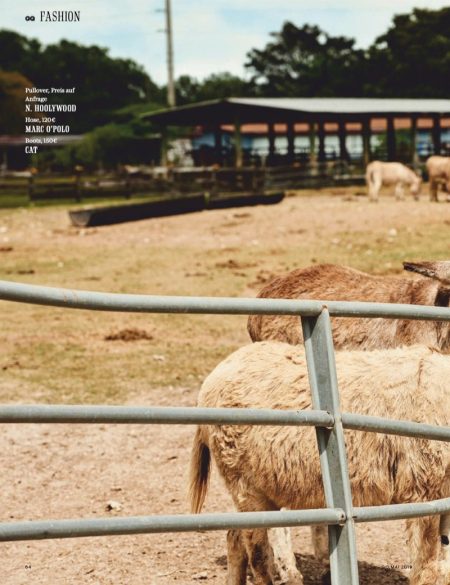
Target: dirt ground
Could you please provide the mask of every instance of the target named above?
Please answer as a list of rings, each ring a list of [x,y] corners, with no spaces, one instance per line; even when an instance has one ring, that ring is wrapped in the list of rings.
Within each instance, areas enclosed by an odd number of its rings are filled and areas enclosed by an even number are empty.
[[[402,260],[445,258],[449,251],[450,204],[431,204],[426,200],[397,202],[386,196],[377,204],[370,204],[355,188],[289,197],[277,206],[213,211],[87,230],[70,227],[66,208],[0,211],[0,279],[54,286],[128,293],[253,296],[270,275],[315,262],[337,262],[379,273],[400,273]],[[201,378],[226,354],[246,342],[245,317],[201,317],[107,314],[66,311],[1,302],[0,307],[1,330],[0,339],[0,401],[10,403],[102,403],[140,405],[194,406]],[[186,478],[193,428],[187,426],[87,425],[0,425],[0,484],[2,521],[187,513]],[[110,585],[220,584],[226,582],[225,532],[104,537],[1,544],[0,583],[7,585]],[[402,522],[358,525],[358,552],[363,585],[407,584],[409,559]],[[319,585],[324,568],[313,559],[308,528],[294,529],[294,545],[307,585]],[[215,472],[204,512],[231,511],[234,506]]]

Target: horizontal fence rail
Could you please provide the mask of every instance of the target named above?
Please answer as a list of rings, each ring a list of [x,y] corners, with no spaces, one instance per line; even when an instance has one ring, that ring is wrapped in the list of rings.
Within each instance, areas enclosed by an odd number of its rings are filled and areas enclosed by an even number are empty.
[[[353,508],[353,515],[356,522],[386,521],[398,519],[406,519],[425,516],[450,513],[450,498],[435,500],[430,502],[401,504],[394,504],[377,506]]]
[[[348,413],[342,413],[341,417],[344,429],[349,429],[410,437],[437,440],[446,442],[450,442],[450,427],[440,427],[424,423],[396,420],[373,416]]]
[[[330,414],[324,411],[305,410],[299,411],[260,409],[228,408],[165,407],[132,407],[110,406],[52,405],[10,405],[0,407],[0,423],[107,423],[140,424],[227,424],[236,425],[249,424],[287,426],[321,426],[326,427],[333,426],[334,420]]]
[[[330,428],[334,425],[334,418],[329,412],[318,410],[303,410],[299,411],[283,410],[237,408],[160,407],[133,407],[94,405],[90,406],[80,405],[0,405],[0,423],[60,423],[89,424],[94,423],[103,424],[107,423],[118,424],[219,424],[240,425],[244,424],[286,426],[310,426]],[[343,427],[347,429],[428,439],[450,442],[450,427],[438,427],[428,424],[348,413],[341,413]]]
[[[108,518],[48,520],[42,521],[21,521],[0,523],[0,542],[26,540],[75,538],[86,537],[177,532],[188,532],[204,530],[221,530],[266,527],[291,527],[313,525],[342,525],[348,518],[343,509],[335,508],[324,508],[322,509],[252,512],[222,513],[212,514],[160,515]],[[450,512],[450,498],[423,503],[401,504],[364,507],[353,507],[352,517],[356,523],[406,519],[448,513]]]
[[[261,527],[302,526],[314,524],[339,524],[345,521],[345,514],[343,510],[335,509],[316,509],[295,511],[230,513],[214,514],[160,515],[129,517],[65,520],[0,523],[0,541],[47,539],[154,533],[181,532],[189,532],[203,530],[226,530],[232,528],[256,528]]]
[[[326,305],[330,316],[351,317],[384,318],[391,319],[396,318],[450,321],[450,310],[446,308],[417,305],[319,300],[288,300],[280,299],[160,296],[108,293],[39,286],[4,281],[0,281],[0,300],[12,301],[42,305],[78,309],[105,311],[157,313],[214,314],[236,314],[240,315],[259,314],[270,314],[318,316]]]

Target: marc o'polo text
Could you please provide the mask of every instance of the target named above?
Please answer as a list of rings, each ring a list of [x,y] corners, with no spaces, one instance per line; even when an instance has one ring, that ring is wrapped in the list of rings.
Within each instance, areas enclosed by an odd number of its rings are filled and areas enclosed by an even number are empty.
[[[25,125],[25,133],[36,133],[40,134],[47,133],[66,134],[70,133],[70,125]]]
[[[66,11],[60,10],[48,11],[40,11],[40,22],[80,22],[81,16],[81,11]]]

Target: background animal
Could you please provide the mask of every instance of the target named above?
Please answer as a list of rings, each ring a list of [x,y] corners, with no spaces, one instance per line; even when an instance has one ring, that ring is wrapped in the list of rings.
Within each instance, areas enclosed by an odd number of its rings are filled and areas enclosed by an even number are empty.
[[[444,186],[448,194],[450,191],[450,157],[434,155],[427,159],[426,166],[429,178],[430,201],[438,201],[438,190],[439,186]]]
[[[408,167],[398,162],[391,162],[373,161],[366,166],[366,181],[370,200],[374,201],[378,200],[380,190],[384,186],[393,187],[396,199],[403,199],[405,187],[409,187],[411,193],[415,199],[419,198],[420,189],[422,180],[421,177]]]
[[[450,306],[450,261],[435,262],[404,263],[404,269],[418,273],[426,278],[412,279],[390,276],[374,276],[344,266],[325,264],[294,270],[271,281],[256,295],[261,298],[309,299],[351,301],[365,301],[391,303],[404,303],[446,307]],[[418,343],[426,344],[445,350],[450,349],[450,322],[419,321],[387,319],[332,318],[334,348],[361,349],[387,348]],[[248,330],[252,341],[272,339],[298,345],[302,340],[299,317],[276,315],[251,315],[248,320]]]
[[[238,510],[243,511],[277,510],[283,507],[298,509],[324,507],[324,497],[314,428],[292,427],[206,425],[198,427],[193,444],[191,467],[191,503],[194,512],[199,512],[205,499],[212,455]],[[450,425],[450,394],[447,387],[450,374],[450,357],[422,346],[391,350],[338,352],[336,358],[342,410],[443,425]],[[350,431],[345,434],[354,505],[361,506],[429,500],[450,496],[450,446],[446,443],[362,432]],[[307,409],[311,407],[306,361],[303,348],[276,342],[262,342],[243,347],[219,364],[203,383],[197,403],[202,407],[239,407],[246,408]],[[249,529],[228,533],[229,585],[245,585],[247,564],[251,567],[255,585],[270,585],[281,582],[298,585],[303,583],[301,576],[291,572],[288,580],[280,581],[267,529]],[[410,585],[450,585],[450,568],[441,549],[438,516],[408,521],[407,526],[413,566],[410,577]],[[295,566],[291,551],[286,552],[291,558],[284,565]]]

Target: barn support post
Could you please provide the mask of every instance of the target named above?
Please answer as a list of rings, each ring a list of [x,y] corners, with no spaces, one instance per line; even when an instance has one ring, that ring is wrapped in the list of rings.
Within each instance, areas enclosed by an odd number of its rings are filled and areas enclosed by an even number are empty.
[[[417,149],[417,119],[416,115],[411,117],[410,134],[410,142],[411,162],[414,167],[418,166],[419,160]]]
[[[2,156],[1,171],[7,171],[8,169],[8,156],[7,147],[5,146],[3,150],[2,148]]]
[[[221,127],[217,125],[214,129],[214,154],[215,162],[220,165],[222,165],[222,138]]]
[[[434,115],[433,118],[432,137],[434,154],[439,155],[441,151],[441,134],[440,115]]]
[[[288,153],[288,160],[290,164],[294,163],[295,159],[295,132],[294,123],[290,121],[287,125],[287,131]]]
[[[167,151],[168,153],[168,138],[167,127],[163,127],[161,130],[161,151],[160,162],[161,166],[167,166],[168,162]]]
[[[396,157],[396,138],[394,122],[394,118],[390,115],[387,119],[387,161],[395,161]]]
[[[325,147],[325,126],[323,121],[321,120],[318,125],[318,131],[319,147],[318,158],[319,162],[325,162],[326,158]]]
[[[315,165],[317,161],[316,152],[316,125],[314,122],[310,122],[309,125],[309,134],[310,156],[310,164]]]
[[[268,132],[269,149],[268,155],[268,159],[269,165],[270,167],[273,163],[275,155],[275,127],[274,123],[269,123],[267,126]]]
[[[241,125],[240,121],[237,117],[234,123],[234,140],[235,160],[235,164],[236,168],[241,168],[243,165],[242,147],[241,138]]]
[[[370,118],[364,118],[362,122],[362,128],[363,150],[363,161],[365,166],[367,166],[371,159],[371,154],[370,141],[371,133],[370,122]]]
[[[344,119],[340,119],[338,123],[338,127],[339,149],[339,156],[340,160],[348,162],[349,160],[349,156],[348,151],[346,145],[346,124]]]

